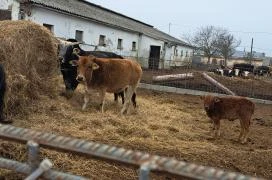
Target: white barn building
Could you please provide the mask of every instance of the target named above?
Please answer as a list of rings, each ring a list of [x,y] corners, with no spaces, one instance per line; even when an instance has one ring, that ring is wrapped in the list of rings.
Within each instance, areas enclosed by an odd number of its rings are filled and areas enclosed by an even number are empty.
[[[0,9],[6,9],[10,10],[12,20],[24,19],[32,21],[45,26],[53,32],[55,36],[67,39],[73,38],[86,44],[84,49],[92,50],[96,49],[114,52],[120,55],[138,59],[144,68],[158,69],[159,68],[168,68],[171,66],[182,66],[185,64],[190,63],[193,52],[193,47],[186,43],[159,30],[150,25],[119,13],[84,0],[1,0]]]

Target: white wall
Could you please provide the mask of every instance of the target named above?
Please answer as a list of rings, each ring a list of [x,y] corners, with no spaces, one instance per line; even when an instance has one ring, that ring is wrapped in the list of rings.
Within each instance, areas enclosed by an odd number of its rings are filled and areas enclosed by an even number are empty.
[[[193,49],[188,47],[180,46],[176,46],[173,51],[174,53],[176,48],[177,53],[175,54],[173,53],[173,56],[171,58],[172,61],[171,66],[180,66],[189,65],[187,64],[191,62],[191,60],[193,53]],[[181,51],[183,52],[181,57]],[[187,53],[187,57],[186,55]]]
[[[138,33],[132,32],[127,31],[93,22],[80,18],[69,15],[67,15],[46,9],[37,7],[33,7],[32,11],[31,16],[25,18],[35,22],[42,25],[43,23],[52,25],[54,26],[53,31],[56,37],[71,38],[75,38],[75,31],[78,30],[83,31],[83,41],[88,44],[94,45],[98,45],[100,35],[106,35],[106,47],[101,46],[97,49],[101,50],[114,52],[120,55],[139,58],[141,63],[143,67],[148,67],[148,62],[150,51],[150,46],[159,46],[161,47],[159,68],[167,68],[171,66],[171,61],[175,60],[174,51],[174,47],[164,47],[164,41],[155,39],[145,35],[139,35]],[[184,47],[178,46],[179,56],[180,54],[180,50],[183,49],[183,56],[185,57],[186,51],[192,52],[192,49]],[[123,49],[117,49],[118,39],[123,39]],[[136,51],[132,51],[132,42],[136,42]],[[88,50],[93,50],[95,47],[88,47]]]
[[[20,3],[16,0],[0,0],[0,9],[4,9],[6,10],[8,9],[12,11],[11,18],[12,16],[12,20],[18,20],[19,18]]]
[[[44,23],[49,24],[54,26],[53,31],[56,37],[71,38],[75,38],[75,31],[78,30],[83,31],[83,41],[88,44],[94,45],[98,45],[100,35],[105,35],[106,37],[105,41],[106,45],[105,49],[103,46],[99,47],[100,50],[110,51],[125,56],[136,56],[138,51],[132,51],[132,42],[135,41],[137,47],[139,34],[135,33],[129,32],[118,29],[113,28],[86,20],[79,18],[44,9],[35,7],[33,8],[31,16],[26,18],[42,25]],[[123,39],[123,49],[117,49],[118,39]],[[91,48],[94,49],[94,47]]]
[[[1,0],[0,3],[0,9],[9,9],[9,6],[12,7],[10,6],[13,2],[13,0]]]
[[[145,35],[141,35],[139,39],[140,39],[139,42],[140,47],[139,48],[139,56],[141,65],[145,68],[148,68],[148,64],[150,52],[150,46],[159,46],[161,47],[160,58],[161,59],[163,59],[162,54],[163,46],[164,42],[162,41],[151,38]],[[159,69],[161,66],[161,62],[160,64],[159,62]],[[161,61],[163,60],[160,60],[160,63]]]

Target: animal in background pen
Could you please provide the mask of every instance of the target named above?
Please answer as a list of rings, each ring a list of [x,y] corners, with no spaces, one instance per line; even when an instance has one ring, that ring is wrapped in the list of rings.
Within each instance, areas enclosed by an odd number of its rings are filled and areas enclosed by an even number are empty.
[[[204,108],[207,114],[212,120],[214,125],[213,130],[215,131],[214,134],[215,138],[219,137],[220,135],[220,120],[223,119],[233,120],[238,119],[240,120],[241,129],[240,134],[238,140],[242,143],[246,143],[248,137],[251,118],[254,112],[255,107],[254,103],[247,99],[242,97],[219,97],[207,95],[208,96],[201,97],[202,100],[203,98],[204,104]]]

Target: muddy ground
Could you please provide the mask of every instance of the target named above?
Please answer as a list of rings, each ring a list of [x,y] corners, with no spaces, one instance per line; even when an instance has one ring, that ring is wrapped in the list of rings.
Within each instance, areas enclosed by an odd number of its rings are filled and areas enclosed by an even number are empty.
[[[217,167],[254,176],[263,177],[271,179],[272,177],[272,105],[267,105],[257,104],[250,131],[250,138],[248,143],[244,145],[236,142],[240,130],[238,120],[233,122],[224,120],[222,123],[222,131],[221,138],[217,140],[213,139],[210,133],[212,125],[204,112],[202,102],[198,96],[180,95],[139,89],[137,98],[138,108],[136,111],[132,109],[131,114],[120,118],[118,114],[121,108],[121,103],[117,104],[113,103],[113,94],[108,94],[104,114],[98,112],[99,103],[96,100],[97,95],[92,97],[93,101],[84,112],[80,109],[83,101],[83,91],[81,87],[75,94],[74,97],[69,100],[61,96],[57,96],[53,98],[45,97],[30,108],[28,116],[19,116],[14,118],[14,125],[20,127],[29,128],[45,132],[50,132],[61,135],[70,136],[130,149],[144,151],[153,154],[171,157],[188,162],[198,163],[197,164]],[[138,172],[135,168],[93,159],[89,159],[71,154],[42,149],[42,158],[46,157],[53,161],[55,169],[95,179],[138,179]],[[25,146],[0,140],[0,156],[21,161],[26,161],[26,150]],[[0,170],[1,179],[22,179],[24,176],[8,171]],[[153,174],[152,179],[165,179],[170,177],[167,175],[159,175]]]

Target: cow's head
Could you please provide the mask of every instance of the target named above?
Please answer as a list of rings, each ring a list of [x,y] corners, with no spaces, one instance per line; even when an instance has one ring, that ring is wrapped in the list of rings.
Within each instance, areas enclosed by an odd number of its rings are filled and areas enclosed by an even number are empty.
[[[91,56],[79,56],[79,60],[73,60],[72,63],[73,66],[77,66],[77,73],[78,71],[77,77],[77,81],[82,82],[88,82],[92,79],[93,71],[97,70],[99,67],[99,65],[95,63],[96,58],[95,57],[90,55]]]
[[[58,50],[58,56],[60,61],[63,62],[65,61],[65,57],[67,59],[68,57],[68,61],[72,59],[69,58],[72,58],[73,54],[72,55],[73,51],[71,50],[73,50],[75,46],[79,46],[79,42],[75,42],[67,41],[59,39]]]
[[[204,108],[206,112],[214,110],[217,103],[219,103],[221,101],[219,97],[216,97],[208,95],[206,96],[201,96],[202,101],[203,99],[204,104]]]

